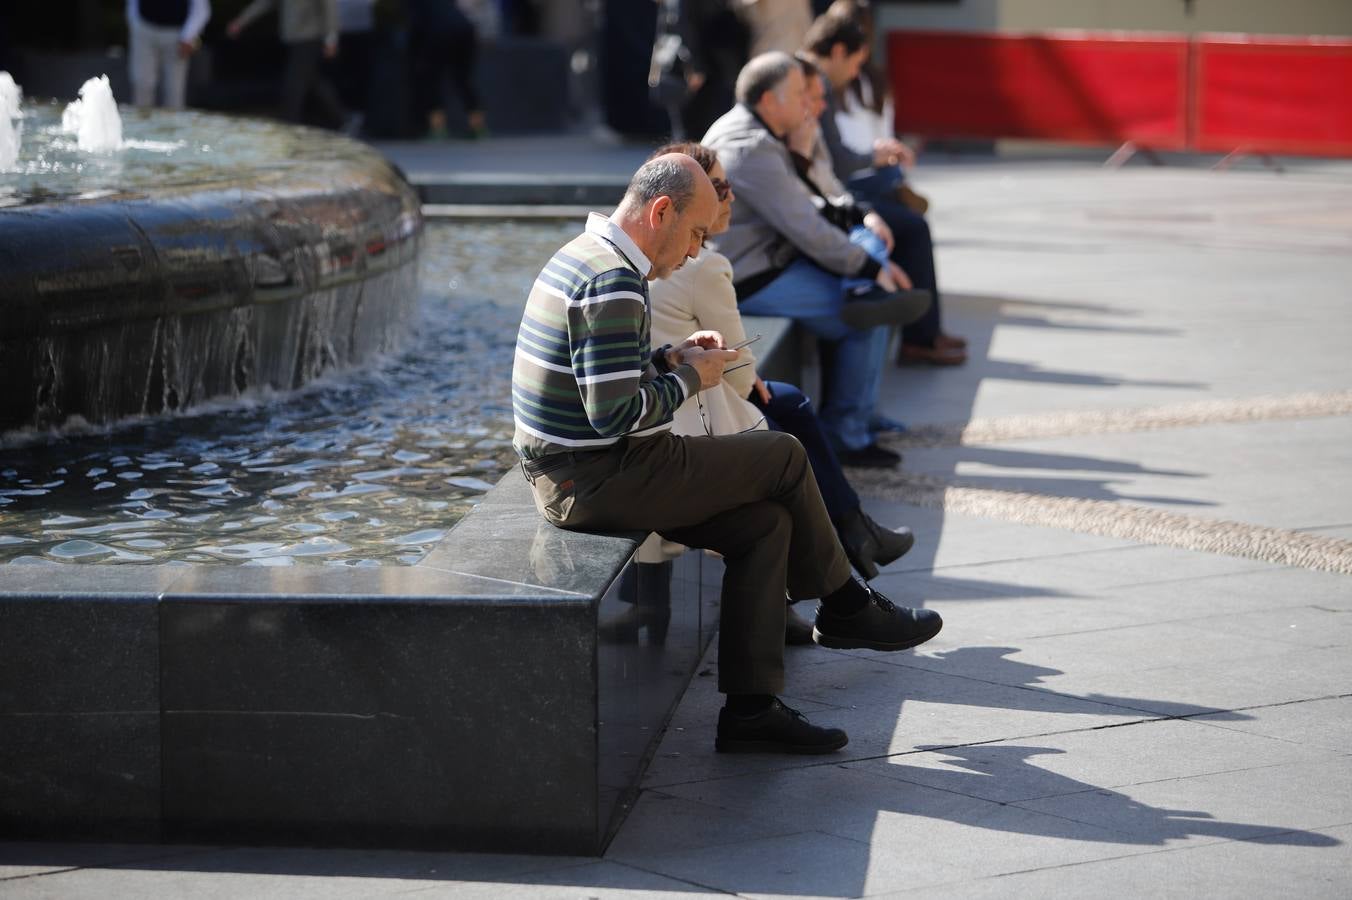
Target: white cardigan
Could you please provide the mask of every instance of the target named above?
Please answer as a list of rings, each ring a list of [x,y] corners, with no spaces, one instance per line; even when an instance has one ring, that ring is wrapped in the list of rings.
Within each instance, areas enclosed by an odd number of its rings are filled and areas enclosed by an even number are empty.
[[[678,344],[697,331],[713,329],[721,332],[729,346],[741,342],[747,336],[738,310],[731,265],[727,258],[706,247],[695,260],[690,260],[666,279],[652,282],[649,287],[652,314],[651,331],[653,345]],[[727,435],[766,426],[759,410],[747,400],[755,381],[755,345],[741,349],[737,365],[746,361],[752,364],[729,373],[721,384],[700,393],[709,429],[715,435]],[[691,397],[677,410],[672,429],[676,434],[696,436],[706,434],[695,397]]]
[[[654,347],[666,344],[678,345],[696,331],[713,329],[721,332],[729,346],[744,340],[746,335],[737,306],[730,263],[727,258],[706,247],[695,260],[690,260],[666,279],[650,282],[651,340]],[[719,386],[700,392],[698,401],[692,395],[677,411],[671,426],[675,435],[702,436],[706,434],[697,403],[702,402],[710,431],[717,436],[767,428],[763,414],[746,399],[754,386],[756,361],[752,346],[741,349],[738,363],[748,362],[752,364],[729,373]],[[637,558],[640,562],[654,563],[679,556],[686,548],[652,534],[639,548]]]

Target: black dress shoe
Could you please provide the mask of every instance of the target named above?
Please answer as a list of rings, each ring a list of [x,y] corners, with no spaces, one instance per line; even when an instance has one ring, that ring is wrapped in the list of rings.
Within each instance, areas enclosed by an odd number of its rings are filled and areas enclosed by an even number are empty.
[[[866,585],[865,589],[870,595],[869,603],[862,609],[848,616],[835,615],[823,606],[819,608],[814,629],[814,640],[821,646],[836,649],[870,649],[882,651],[904,650],[924,643],[939,633],[943,624],[940,615],[934,610],[899,607],[880,593]]]
[[[894,468],[902,463],[902,455],[882,447],[876,443],[872,443],[862,448],[857,449],[841,448],[836,452],[841,465],[865,468]]]
[[[772,753],[821,754],[837,751],[848,743],[848,737],[842,729],[814,726],[800,713],[775,699],[768,709],[755,715],[745,717],[734,714],[726,706],[720,711],[715,746],[716,752],[729,753],[764,752]]]
[[[841,321],[853,328],[862,330],[887,325],[906,325],[921,319],[932,303],[932,293],[925,289],[906,289],[890,292],[876,285],[864,292],[847,298],[840,312]]]
[[[885,529],[860,509],[856,508],[841,518],[837,525],[837,533],[848,558],[854,568],[868,581],[877,576],[879,565],[885,566],[904,555],[914,544],[914,536],[910,529],[904,527],[894,530]]]
[[[792,605],[788,605],[786,612],[785,645],[813,645],[813,624],[796,612]]]

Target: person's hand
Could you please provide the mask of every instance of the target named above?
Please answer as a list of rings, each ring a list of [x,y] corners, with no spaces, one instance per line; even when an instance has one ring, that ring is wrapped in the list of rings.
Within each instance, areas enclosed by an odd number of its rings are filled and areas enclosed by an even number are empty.
[[[874,144],[874,161],[875,167],[893,166],[894,165],[909,168],[915,163],[914,153],[909,146],[894,138],[878,138]]]
[[[759,396],[763,404],[769,404],[772,398],[771,392],[766,384],[758,374],[753,384],[753,389]]]
[[[338,54],[338,44],[336,40],[325,40],[323,47],[323,57],[326,59],[334,59]]]
[[[688,90],[692,94],[696,92],[702,87],[706,80],[704,72],[692,71],[686,75],[686,82]]]
[[[177,45],[177,54],[180,59],[187,59],[191,57],[196,50],[196,43],[191,41],[186,41],[180,40]]]
[[[238,20],[232,20],[226,27],[225,32],[228,38],[233,39],[237,39],[244,28]]]
[[[691,334],[676,350],[682,350],[693,347],[699,347],[705,349],[726,349],[726,344],[723,335],[715,330],[702,330]]]
[[[885,243],[886,251],[890,254],[894,248],[895,244],[893,233],[883,218],[875,212],[871,211],[864,216],[863,225]]]
[[[738,351],[722,349],[708,349],[696,346],[681,349],[678,354],[679,363],[693,366],[700,376],[701,390],[711,388],[719,384],[726,364],[738,358]]]
[[[888,261],[880,270],[875,280],[884,290],[891,292],[903,289],[911,289],[913,285],[908,275],[894,262]]]

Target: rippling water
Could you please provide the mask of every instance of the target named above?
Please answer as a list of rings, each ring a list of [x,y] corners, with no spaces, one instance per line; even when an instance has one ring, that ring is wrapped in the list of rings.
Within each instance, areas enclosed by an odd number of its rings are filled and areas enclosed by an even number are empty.
[[[250,397],[242,403],[99,429],[67,429],[59,434],[11,433],[0,436],[0,563],[196,563],[371,566],[416,563],[515,461],[511,447],[510,366],[520,309],[533,278],[554,250],[577,231],[580,223],[429,224],[422,263],[422,291],[416,335],[405,353],[367,370],[327,378],[291,395]]]

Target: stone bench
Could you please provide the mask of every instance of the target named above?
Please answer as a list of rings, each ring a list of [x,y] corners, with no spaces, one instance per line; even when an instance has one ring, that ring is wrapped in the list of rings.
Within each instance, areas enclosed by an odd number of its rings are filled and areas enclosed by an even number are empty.
[[[6,837],[382,846],[600,854],[627,810],[651,753],[716,630],[720,562],[694,551],[677,560],[672,584],[672,618],[662,644],[605,642],[597,625],[627,608],[618,597],[619,578],[644,534],[573,534],[540,519],[520,470],[512,470],[417,566],[389,568],[11,565],[0,567],[0,834]],[[748,320],[769,375],[790,364],[799,348],[784,320]]]

